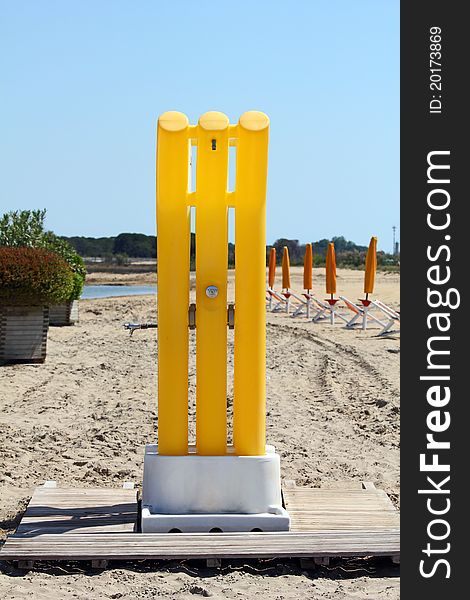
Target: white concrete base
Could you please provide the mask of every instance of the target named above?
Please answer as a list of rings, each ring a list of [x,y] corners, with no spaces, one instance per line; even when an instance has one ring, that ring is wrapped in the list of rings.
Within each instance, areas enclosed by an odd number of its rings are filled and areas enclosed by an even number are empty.
[[[224,532],[246,532],[261,531],[266,532],[289,531],[290,525],[290,518],[286,510],[281,507],[279,514],[275,515],[268,513],[246,514],[221,513],[217,514],[189,514],[183,515],[151,514],[148,508],[142,508],[142,533],[191,533]]]
[[[189,454],[185,456],[159,456],[156,444],[149,444],[145,451],[142,508],[142,532],[166,532],[170,531],[197,532],[223,531],[228,532],[261,530],[266,531],[288,531],[290,526],[290,519],[286,510],[282,507],[280,477],[280,461],[272,446],[267,446],[265,456],[237,456],[229,453],[223,456],[198,456],[194,447],[189,447]]]

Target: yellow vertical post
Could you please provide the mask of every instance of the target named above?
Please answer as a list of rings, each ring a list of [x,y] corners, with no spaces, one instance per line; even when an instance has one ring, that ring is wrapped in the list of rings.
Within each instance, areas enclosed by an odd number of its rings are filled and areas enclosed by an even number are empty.
[[[240,117],[238,128],[237,166],[235,197],[235,321],[233,434],[235,451],[239,455],[265,455],[265,354],[266,350],[265,331],[265,262],[266,258],[265,241],[267,159],[268,148],[269,120],[265,114],[251,110]]]
[[[208,112],[199,118],[198,141],[196,207],[196,399],[196,443],[198,453],[204,455],[221,455],[226,453],[227,439],[227,415],[226,411],[227,375],[227,303],[228,227],[227,187],[229,140],[228,136],[229,118],[221,112]]]
[[[187,455],[188,441],[188,328],[190,213],[187,204],[189,152],[188,139],[188,119],[184,114],[171,111],[161,115],[158,121],[157,175],[156,184],[157,218],[157,248],[158,322],[158,443],[159,453],[165,455]]]

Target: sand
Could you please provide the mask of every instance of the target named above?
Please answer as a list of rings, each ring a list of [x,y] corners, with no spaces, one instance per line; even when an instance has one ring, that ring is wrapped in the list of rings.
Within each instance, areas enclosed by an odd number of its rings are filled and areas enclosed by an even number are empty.
[[[50,328],[47,359],[45,365],[0,366],[0,537],[14,530],[33,488],[48,479],[56,480],[58,485],[119,487],[125,479],[141,483],[143,446],[155,439],[157,352],[155,330],[137,331],[131,339],[121,326],[126,321],[153,321],[156,317],[155,298],[148,296],[80,301],[80,323],[74,327]],[[267,314],[267,436],[281,454],[282,477],[295,480],[298,485],[334,485],[340,481],[368,480],[388,493],[398,505],[399,480],[399,336],[375,337],[378,330],[354,331],[280,314]],[[296,561],[268,561],[261,564],[236,562],[220,571],[186,563],[117,565],[96,575],[85,565],[47,566],[23,575],[5,563],[0,566],[0,598],[11,599],[27,598],[54,600],[65,598],[151,598],[158,596],[182,599],[211,595],[215,598],[308,599],[399,599],[398,569],[384,561],[350,561],[304,573]],[[379,273],[375,296],[399,309],[399,275]],[[363,272],[340,270],[338,274],[338,288],[353,299],[360,297]],[[190,363],[190,436],[194,438],[195,355],[192,347]],[[231,420],[232,386],[228,385],[229,424]],[[293,286],[299,288],[300,269],[294,269]],[[322,269],[313,275],[316,288],[321,285]],[[230,331],[229,343],[232,350],[233,335]]]
[[[151,285],[156,283],[156,272],[132,273],[128,273],[124,274],[103,272],[96,272],[94,273],[88,274],[86,280],[88,285]]]

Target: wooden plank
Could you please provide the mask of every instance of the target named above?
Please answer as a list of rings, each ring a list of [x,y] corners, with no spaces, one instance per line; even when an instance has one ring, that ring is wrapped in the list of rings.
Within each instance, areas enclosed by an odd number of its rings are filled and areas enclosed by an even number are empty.
[[[7,337],[18,334],[27,335],[33,335],[37,334],[39,335],[47,328],[40,323],[31,324],[29,323],[25,323],[24,326],[21,324],[1,328],[2,336]]]
[[[0,552],[1,560],[138,560],[147,558],[158,559],[258,558],[286,557],[300,557],[395,556],[399,554],[399,530],[375,530],[362,532],[340,531],[265,533],[171,534],[104,534],[67,536],[61,535],[42,535],[31,538],[10,536]]]
[[[2,314],[1,321],[4,323],[12,321],[21,321],[21,319],[33,321],[36,320],[41,323],[42,319],[42,308],[39,310],[35,310],[28,313],[28,308],[23,312],[5,312]]]
[[[8,331],[16,330],[16,328],[22,328],[24,324],[24,326],[29,328],[38,327],[42,327],[44,323],[44,319],[39,319],[29,320],[26,318],[20,317],[22,318],[15,319],[9,318],[8,320],[4,319],[0,319],[0,327],[2,331],[10,330]]]
[[[25,317],[17,319],[10,319],[7,321],[2,322],[2,330],[7,331],[12,331],[18,328],[22,329],[27,328],[42,327],[44,320],[42,319],[29,319]]]
[[[158,534],[141,534],[133,532],[137,508],[134,490],[91,488],[79,489],[43,487],[36,489],[15,535],[9,537],[0,552],[0,560],[32,561],[37,560],[90,560],[94,561],[160,559],[202,559],[219,561],[224,558],[252,558],[297,557],[325,561],[330,557],[390,556],[399,561],[399,515],[386,494],[382,490],[353,488],[343,489],[305,488],[292,487],[283,489],[286,506],[292,518],[292,531],[279,533]]]
[[[13,325],[34,324],[42,324],[44,319],[42,312],[41,314],[17,316],[8,315],[8,318],[3,318],[1,322],[7,327]]]
[[[129,533],[133,532],[137,514],[136,497],[135,489],[102,489],[92,488],[86,489],[52,488],[42,487],[35,490],[20,524],[17,529],[16,535],[29,536],[47,534],[77,534],[112,533],[116,532]]]
[[[45,344],[40,340],[32,338],[27,340],[22,341],[16,340],[8,340],[4,341],[4,348],[5,352],[9,352],[13,353],[20,352],[24,352],[24,349],[31,349],[32,352],[36,349],[41,349]]]
[[[399,514],[383,490],[371,489],[341,489],[313,488],[296,488],[284,489],[283,494],[285,505],[291,517],[291,531],[330,530],[350,530],[394,528],[399,528]]]
[[[105,499],[109,500],[115,498],[125,498],[130,499],[131,496],[135,496],[135,490],[127,490],[121,487],[115,488],[76,488],[58,487],[52,488],[44,486],[35,489],[31,499],[30,504],[41,501],[47,498],[51,501],[69,501],[81,499],[84,501],[93,501],[98,498],[102,500]]]

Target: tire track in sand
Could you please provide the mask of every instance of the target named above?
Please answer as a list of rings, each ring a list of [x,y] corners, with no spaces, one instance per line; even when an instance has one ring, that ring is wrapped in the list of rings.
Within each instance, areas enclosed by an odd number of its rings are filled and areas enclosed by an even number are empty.
[[[268,385],[268,437],[279,449],[283,457],[283,471],[285,476],[297,480],[299,484],[318,484],[325,481],[355,478],[368,479],[381,483],[387,491],[396,493],[398,485],[398,391],[395,384],[384,376],[358,349],[298,327],[269,323],[267,327],[268,340],[267,363]]]

